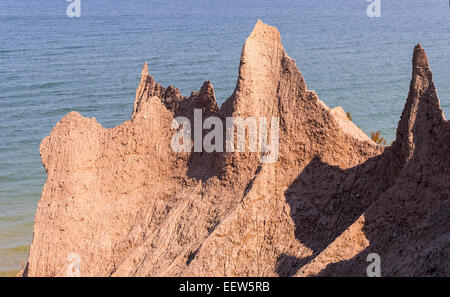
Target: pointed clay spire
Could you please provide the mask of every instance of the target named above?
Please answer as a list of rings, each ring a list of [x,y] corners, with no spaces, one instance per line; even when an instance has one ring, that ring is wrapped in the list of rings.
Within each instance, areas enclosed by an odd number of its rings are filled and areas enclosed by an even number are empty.
[[[148,70],[148,66],[147,62],[144,62],[144,65],[142,71],[142,76],[145,76],[149,74]]]
[[[444,116],[440,104],[436,89],[434,84],[431,70],[427,56],[420,43],[414,49],[412,64],[412,76],[408,98],[403,111],[397,130],[397,135],[394,147],[400,150],[401,155],[405,161],[409,160],[418,148],[418,144],[422,148],[426,145],[432,145],[433,139],[433,129],[444,120]]]
[[[147,98],[149,94],[149,87],[148,89],[149,78],[148,65],[145,61],[142,69],[140,82],[138,87],[136,91],[136,93],[133,111],[132,116],[133,119],[135,115],[137,113],[139,105],[140,104],[142,100]]]
[[[204,110],[204,112],[209,113],[213,113],[218,111],[219,110],[215,95],[215,92],[213,87],[210,81],[205,81],[201,88],[199,93],[200,97],[203,102]]]

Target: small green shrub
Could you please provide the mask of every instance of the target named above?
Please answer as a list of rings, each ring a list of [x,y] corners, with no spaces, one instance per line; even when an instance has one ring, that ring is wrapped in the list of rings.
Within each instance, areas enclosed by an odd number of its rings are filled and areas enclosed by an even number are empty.
[[[378,130],[378,131],[374,133],[375,132],[371,132],[371,139],[376,143],[380,145],[386,145],[386,140],[384,138],[380,136],[381,132],[381,131]]]
[[[352,121],[352,117],[350,112],[347,112],[346,114],[348,119],[351,121]]]

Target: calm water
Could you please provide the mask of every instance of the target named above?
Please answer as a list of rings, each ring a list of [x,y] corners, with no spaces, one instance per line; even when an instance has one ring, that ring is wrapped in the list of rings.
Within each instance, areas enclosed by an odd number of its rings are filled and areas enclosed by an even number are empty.
[[[70,18],[66,16],[67,1],[63,0],[32,1],[0,0],[0,275],[20,268],[21,260],[25,261],[31,241],[34,216],[40,193],[46,177],[40,159],[38,148],[43,137],[47,136],[58,120],[70,111],[75,110],[88,117],[94,117],[106,127],[113,127],[129,119],[143,61],[148,61],[150,71],[161,84],[178,86],[186,96],[199,88],[204,80],[212,80],[220,104],[232,93],[237,77],[237,70],[242,45],[258,18],[279,28],[287,52],[294,59],[304,75],[310,89],[316,90],[322,100],[332,107],[340,105],[353,116],[353,121],[366,132],[381,130],[389,142],[393,140],[396,127],[409,89],[412,49],[419,40],[428,53],[443,108],[449,118],[450,111],[450,11],[448,0],[382,0],[381,18],[369,18],[366,14],[367,0],[337,1],[322,0],[265,1],[157,1],[81,0],[81,18]]]

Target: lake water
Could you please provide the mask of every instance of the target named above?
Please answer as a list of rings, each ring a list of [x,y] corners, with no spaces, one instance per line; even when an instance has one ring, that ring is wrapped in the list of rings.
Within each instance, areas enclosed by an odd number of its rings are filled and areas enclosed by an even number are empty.
[[[205,1],[81,0],[81,18],[70,18],[65,14],[68,3],[64,0],[32,1],[0,0],[0,275],[10,274],[21,267],[27,256],[32,237],[32,230],[35,211],[46,176],[39,155],[39,144],[61,117],[74,109],[87,117],[95,117],[104,127],[113,127],[130,118],[135,93],[143,62],[148,61],[150,71],[159,83],[179,87],[184,95],[189,95],[191,90],[198,90],[205,80],[211,80],[220,104],[232,93],[235,86],[241,49],[258,18],[280,30],[286,51],[294,59],[305,77],[309,89],[314,89],[329,107],[340,105],[352,114],[353,121],[366,132],[380,130],[389,143],[393,140],[400,115],[408,93],[411,73],[411,59],[414,46],[420,41],[428,54],[444,112],[450,115],[450,12],[448,0],[381,0],[381,17],[368,18],[365,10],[370,3],[365,0],[337,1],[322,0],[262,1]]]

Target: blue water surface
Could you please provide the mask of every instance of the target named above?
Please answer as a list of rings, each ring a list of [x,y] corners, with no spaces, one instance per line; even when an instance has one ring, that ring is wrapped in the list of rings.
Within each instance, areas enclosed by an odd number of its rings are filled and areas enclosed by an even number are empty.
[[[151,74],[163,85],[173,85],[181,89],[183,95],[189,95],[191,90],[198,90],[205,80],[211,80],[220,104],[232,93],[235,86],[242,45],[258,19],[278,27],[287,53],[294,59],[305,77],[309,89],[314,89],[329,107],[340,105],[352,114],[353,121],[367,133],[378,130],[391,142],[409,89],[412,51],[419,41],[428,54],[444,112],[450,114],[450,12],[448,0],[381,0],[381,17],[368,18],[365,10],[370,3],[365,0],[290,0],[282,1],[226,0],[173,1],[115,0],[81,0],[81,17],[68,18],[66,8],[70,3],[64,0],[0,0],[0,273],[19,269],[26,257],[31,239],[35,211],[46,176],[39,155],[39,143],[62,117],[73,109],[88,117],[95,117],[104,127],[113,127],[130,118],[135,92],[144,60],[148,62]]]

